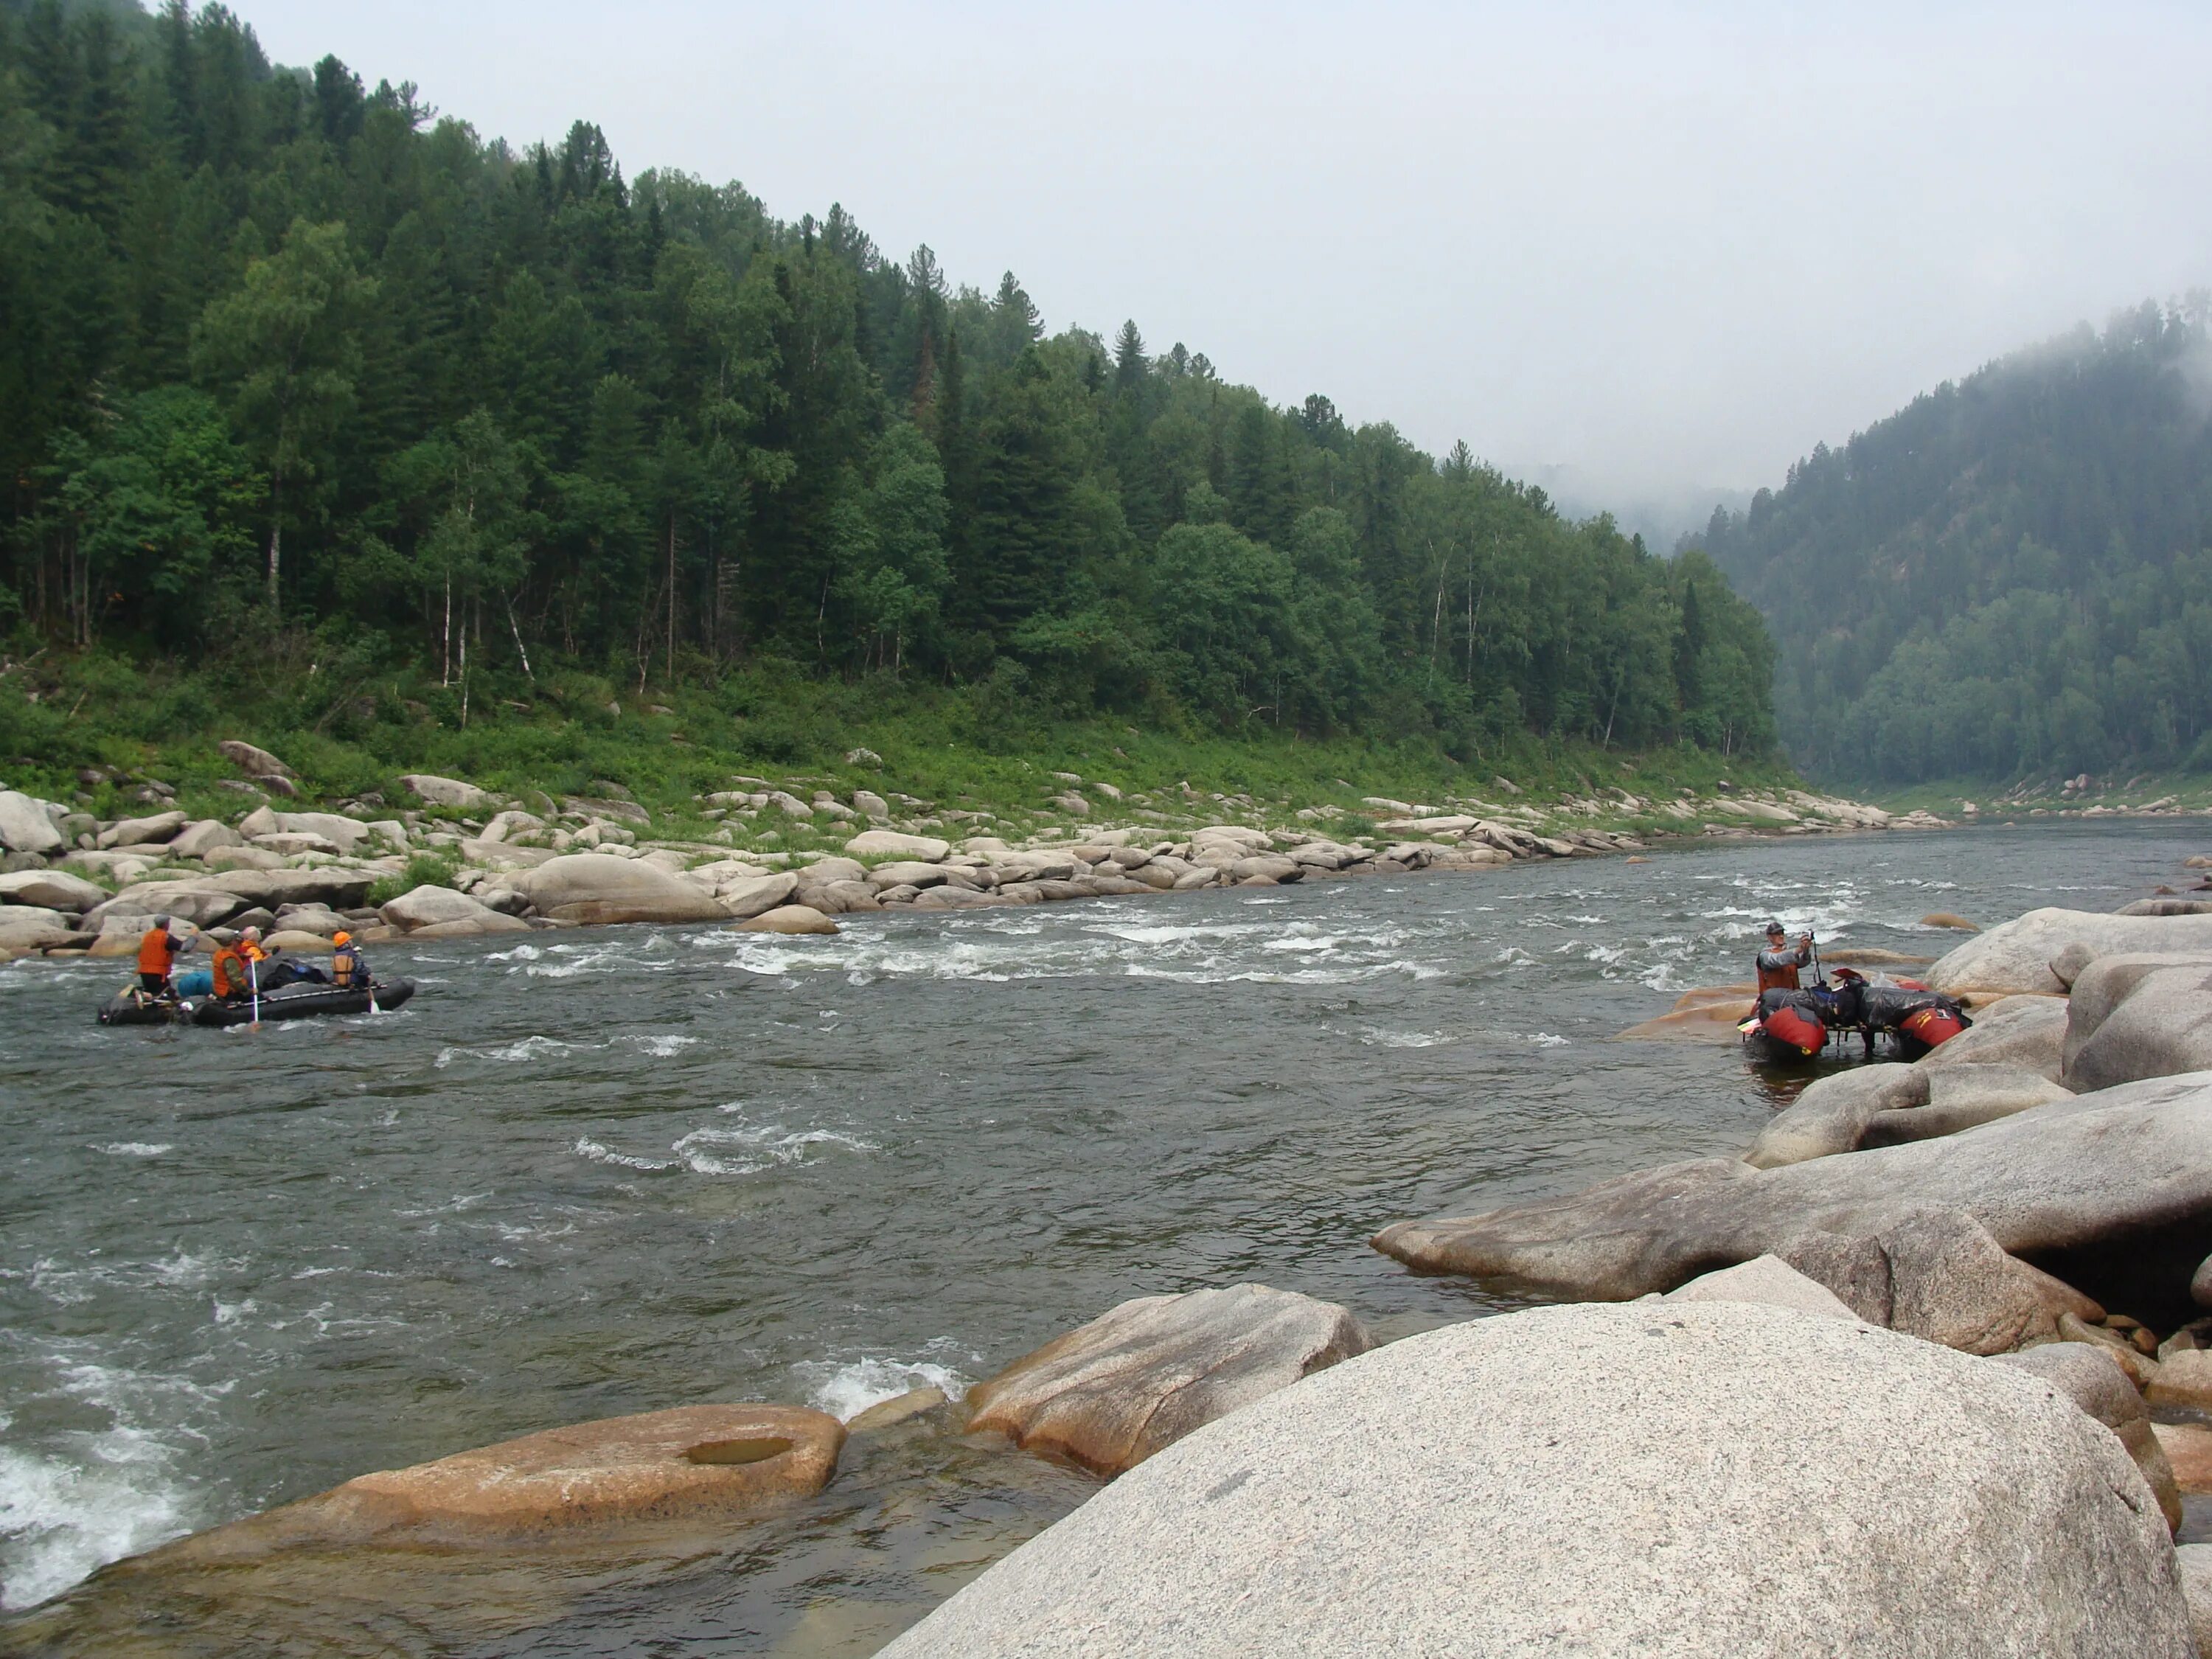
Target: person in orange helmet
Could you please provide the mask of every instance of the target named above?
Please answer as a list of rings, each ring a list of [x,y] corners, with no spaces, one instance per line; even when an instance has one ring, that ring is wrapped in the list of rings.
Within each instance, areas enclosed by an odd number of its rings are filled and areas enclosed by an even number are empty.
[[[342,930],[333,935],[330,975],[332,987],[345,989],[367,988],[374,982],[368,967],[349,932]]]

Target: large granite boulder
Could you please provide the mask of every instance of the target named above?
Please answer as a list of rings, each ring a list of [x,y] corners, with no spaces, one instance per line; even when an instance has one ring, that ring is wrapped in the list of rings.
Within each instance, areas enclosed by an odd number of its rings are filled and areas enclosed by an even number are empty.
[[[714,895],[725,914],[738,919],[749,919],[787,903],[799,884],[799,877],[787,871],[731,879],[715,889]]]
[[[1917,1064],[1935,1070],[1966,1065],[2002,1065],[2032,1070],[2055,1082],[2060,1079],[2062,1050],[2068,1021],[2067,1003],[2054,997],[2021,995],[2002,999],[1977,1011],[1971,1028],[1929,1051]]]
[[[464,937],[487,933],[528,930],[526,922],[495,910],[471,896],[435,884],[424,884],[380,906],[379,915],[386,925],[420,937]]]
[[[1206,1424],[1375,1345],[1358,1320],[1343,1307],[1255,1284],[1133,1299],[1035,1351],[969,1391],[970,1431],[1000,1432],[1025,1449],[1052,1454],[1109,1475],[1130,1468]]]
[[[60,849],[65,845],[64,837],[46,810],[46,803],[17,791],[0,789],[0,849],[21,854],[47,854]]]
[[[216,872],[203,879],[201,885],[228,890],[252,903],[274,911],[289,904],[319,904],[346,910],[362,906],[371,886],[380,878],[380,872],[333,865],[311,868],[232,868]]]
[[[1796,1099],[1767,1122],[1742,1158],[1755,1168],[1768,1169],[1855,1151],[1873,1118],[1886,1111],[1925,1106],[1929,1094],[1929,1075],[1917,1066],[1901,1064],[1871,1064],[1816,1079]]]
[[[2116,1435],[2154,1495],[2171,1531],[2178,1532],[2184,1522],[2184,1506],[2174,1467],[2152,1424],[2148,1406],[2118,1360],[2093,1344],[2061,1340],[2014,1352],[1994,1354],[1992,1359],[2046,1382]]]
[[[18,952],[69,944],[75,935],[76,918],[53,909],[32,906],[11,904],[0,908],[0,950]]]
[[[1667,1293],[1662,1299],[1669,1302],[1696,1301],[1749,1302],[1848,1320],[1859,1316],[1831,1290],[1773,1256],[1766,1255],[1734,1267],[1704,1274]]]
[[[134,883],[86,912],[81,925],[84,932],[104,932],[110,916],[145,918],[165,913],[203,928],[220,925],[249,908],[255,899],[232,890],[225,876],[213,875],[188,880]]]
[[[846,853],[854,859],[893,857],[933,864],[943,861],[950,853],[950,842],[940,839],[874,828],[855,836],[845,843]]]
[[[2050,908],[2036,909],[1971,939],[1937,960],[1923,975],[1927,984],[1948,994],[1987,997],[2027,993],[2056,996],[2065,993],[2068,984],[2051,969],[2052,959],[2080,945],[2092,957],[2128,952],[2212,952],[2212,915],[2133,917]]]
[[[241,740],[227,738],[217,744],[219,752],[246,776],[258,780],[291,779],[294,775],[289,767],[272,753]]]
[[[557,921],[588,925],[638,922],[680,923],[727,920],[728,912],[710,895],[679,876],[642,861],[606,854],[567,854],[511,876],[510,884],[525,894],[541,914]]]
[[[188,819],[181,811],[171,811],[146,817],[121,820],[100,834],[96,843],[102,849],[116,849],[167,843],[184,828]]]
[[[772,1405],[708,1405],[681,1407],[556,1428],[411,1467],[362,1475],[328,1492],[178,1541],[125,1565],[143,1569],[247,1559],[287,1547],[497,1542],[629,1524],[720,1521],[818,1492],[834,1473],[845,1431],[835,1418],[817,1411]]]
[[[1929,1073],[1929,1098],[1922,1107],[1881,1111],[1867,1124],[1860,1142],[1862,1147],[1896,1145],[1954,1133],[2027,1109],[2070,1097],[2073,1091],[2050,1079],[2039,1071],[2010,1065],[1954,1065]]]
[[[0,904],[35,907],[80,915],[106,901],[107,890],[81,877],[59,869],[39,869],[0,875]]]
[[[2190,1277],[2212,1249],[2212,1073],[2153,1080],[2039,1106],[1954,1135],[1759,1170],[1732,1158],[1681,1162],[1606,1181],[1581,1193],[1467,1216],[1399,1223],[1376,1236],[1375,1247],[1421,1271],[1465,1273],[1571,1296],[1616,1299],[1668,1290],[1698,1273],[1771,1252],[1806,1270],[1785,1246],[1808,1231],[1867,1239],[1919,1210],[1963,1211],[2011,1255],[2026,1257],[2104,1302],[2153,1319],[2154,1310],[2187,1306]]]
[[[2075,981],[2063,1035],[2062,1076],[2070,1088],[2085,1092],[2148,1078],[2212,1069],[2212,950],[2203,954],[2125,953],[2100,956],[2083,967]]]
[[[465,781],[432,775],[414,774],[402,775],[396,780],[399,787],[430,805],[466,811],[478,810],[490,804],[492,799],[484,790]]]
[[[174,857],[202,859],[219,848],[241,847],[245,842],[237,831],[219,819],[203,819],[189,823],[168,845],[168,853]]]
[[[2113,1436],[2046,1382],[1853,1322],[1740,1303],[1547,1307],[1444,1328],[1391,1344],[1279,1392],[1171,1446],[999,1563],[884,1650],[883,1659],[1294,1654],[1692,1656],[1985,1659],[1991,1656],[2183,1659],[2195,1651],[2168,1532],[2152,1494]]]

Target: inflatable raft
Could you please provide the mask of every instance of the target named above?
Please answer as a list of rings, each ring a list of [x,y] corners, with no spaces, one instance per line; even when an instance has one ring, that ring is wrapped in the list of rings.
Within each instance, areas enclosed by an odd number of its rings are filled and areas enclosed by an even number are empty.
[[[1820,1057],[1829,1044],[1855,1035],[1863,1042],[1865,1058],[1873,1060],[1879,1038],[1886,1033],[1899,1060],[1911,1061],[1969,1028],[1972,1023],[1959,1003],[1914,980],[1869,981],[1850,969],[1838,969],[1834,987],[1822,983],[1801,989],[1772,988],[1762,994],[1755,1012],[1738,1026],[1747,1058],[1757,1065],[1800,1064]]]
[[[410,979],[401,978],[369,990],[338,988],[310,982],[294,983],[265,994],[255,1001],[225,1002],[210,995],[186,996],[172,1002],[148,999],[134,988],[123,991],[100,1007],[98,1023],[108,1025],[149,1025],[182,1024],[221,1027],[319,1016],[354,1015],[398,1009],[411,999],[416,987]]]

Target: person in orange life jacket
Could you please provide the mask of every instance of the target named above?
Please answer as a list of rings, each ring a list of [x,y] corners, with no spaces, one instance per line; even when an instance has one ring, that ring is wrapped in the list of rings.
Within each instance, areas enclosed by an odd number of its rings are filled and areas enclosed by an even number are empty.
[[[374,981],[366,960],[354,944],[349,932],[340,931],[333,935],[330,981],[334,987],[343,989],[368,988]]]
[[[244,939],[221,945],[215,952],[210,966],[214,993],[218,998],[234,1001],[250,996],[255,988],[252,957],[246,955],[247,943]]]
[[[169,994],[175,955],[185,947],[185,941],[170,932],[171,918],[167,915],[155,916],[152,927],[142,938],[137,954],[137,967],[142,994],[157,996]]]
[[[1766,948],[1757,955],[1755,964],[1759,992],[1762,995],[1770,989],[1781,988],[1794,990],[1801,988],[1798,971],[1810,963],[1814,939],[1809,930],[1801,935],[1795,949],[1787,945],[1785,930],[1778,920],[1766,925]]]

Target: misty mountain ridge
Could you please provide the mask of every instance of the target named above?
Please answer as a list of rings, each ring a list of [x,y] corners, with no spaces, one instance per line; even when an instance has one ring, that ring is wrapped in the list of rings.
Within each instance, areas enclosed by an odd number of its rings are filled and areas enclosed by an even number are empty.
[[[1811,771],[1832,777],[1899,782],[1971,777],[2005,781],[2133,769],[2212,769],[2212,348],[2203,295],[2171,304],[2143,303],[2097,331],[2083,325],[1940,386],[1833,450],[1822,444],[1791,468],[1781,491],[1760,490],[1741,510],[1720,509],[1689,544],[1705,550],[1765,617],[1778,640],[1777,714],[1793,757]]]

